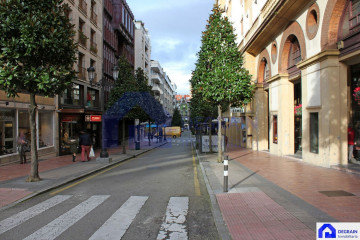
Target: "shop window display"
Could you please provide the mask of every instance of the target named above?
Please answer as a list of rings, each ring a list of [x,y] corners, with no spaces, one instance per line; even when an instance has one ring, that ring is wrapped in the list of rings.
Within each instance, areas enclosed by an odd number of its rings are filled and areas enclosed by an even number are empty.
[[[25,135],[26,140],[27,139],[29,146],[31,143],[31,133],[29,119],[29,114],[27,110],[22,110],[18,112],[18,131],[19,135],[22,131]]]
[[[3,155],[14,153],[16,152],[16,146],[15,141],[16,143],[15,130],[15,110],[7,109],[0,109],[0,156]]]
[[[42,148],[52,146],[54,145],[53,132],[53,113],[51,112],[39,112],[39,148]]]

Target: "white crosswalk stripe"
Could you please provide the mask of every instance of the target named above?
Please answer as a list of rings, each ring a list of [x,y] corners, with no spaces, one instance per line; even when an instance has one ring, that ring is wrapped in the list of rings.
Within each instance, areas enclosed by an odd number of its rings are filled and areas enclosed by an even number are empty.
[[[90,240],[106,240],[119,239],[123,236],[138,213],[143,205],[144,205],[148,197],[140,196],[132,196],[101,226],[90,238]]]
[[[14,215],[13,216],[1,221],[0,224],[0,234],[1,234],[13,228],[34,217],[38,215],[52,207],[70,198],[72,196],[70,195],[57,195],[47,200],[19,213]]]
[[[29,236],[24,239],[26,240],[47,240],[54,239],[82,218],[87,214],[94,209],[103,202],[110,196],[108,195],[99,195],[97,196],[93,196],[78,205],[72,209],[45,226],[40,229]]]
[[[171,197],[168,204],[165,221],[162,225],[159,232],[157,239],[159,240],[166,239],[188,239],[185,223],[186,218],[188,211],[189,197]]]
[[[102,207],[106,206],[105,202],[111,195],[94,195],[74,207],[40,228],[25,238],[25,240],[49,240],[58,238],[63,233],[79,221],[86,218],[86,222],[92,217],[90,212],[104,203]],[[90,240],[104,240],[121,239],[125,234],[149,198],[149,196],[130,196],[128,200],[118,209],[104,222],[100,228],[90,233]],[[162,224],[158,233],[157,239],[179,239],[184,240],[188,239],[188,232],[185,223],[189,206],[189,197],[171,197],[167,205],[164,221]],[[1,235],[6,232],[47,211],[52,211],[51,208],[71,198],[73,195],[58,195],[16,214],[4,220],[0,221],[0,239],[2,239]]]

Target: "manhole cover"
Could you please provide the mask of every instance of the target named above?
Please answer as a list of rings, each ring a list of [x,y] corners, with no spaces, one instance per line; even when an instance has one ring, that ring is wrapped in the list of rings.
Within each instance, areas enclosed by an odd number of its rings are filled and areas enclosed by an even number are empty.
[[[336,190],[334,191],[318,191],[321,193],[329,197],[333,197],[346,196],[355,196],[354,194],[341,190]]]

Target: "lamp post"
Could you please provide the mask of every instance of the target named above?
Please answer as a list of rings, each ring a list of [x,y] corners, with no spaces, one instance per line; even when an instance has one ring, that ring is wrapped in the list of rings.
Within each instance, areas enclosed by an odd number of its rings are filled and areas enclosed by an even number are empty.
[[[101,95],[103,99],[102,102],[102,107],[103,111],[105,110],[104,103],[104,87],[109,84],[105,82],[103,77],[98,83],[94,83],[95,73],[95,68],[92,66],[90,66],[87,70],[90,83],[91,86],[99,86],[101,89]],[[103,117],[102,122],[102,135],[101,133],[102,138],[101,145],[101,149],[100,158],[107,158],[110,156],[109,155],[106,148],[103,146],[105,146],[104,141],[105,123],[105,120]],[[115,82],[117,81],[119,72],[119,68],[116,64],[112,69],[113,79],[114,77]]]

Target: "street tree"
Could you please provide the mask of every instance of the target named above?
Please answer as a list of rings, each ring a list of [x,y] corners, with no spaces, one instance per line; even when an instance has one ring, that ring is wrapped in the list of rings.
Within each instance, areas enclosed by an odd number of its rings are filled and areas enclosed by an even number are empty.
[[[227,17],[223,15],[224,11],[215,4],[213,8],[205,30],[202,35],[202,44],[200,50],[197,54],[198,58],[192,78],[193,87],[194,91],[199,93],[206,100],[217,106],[218,110],[218,162],[222,162],[221,133],[221,122],[222,104],[237,106],[245,105],[250,102],[253,95],[253,91],[254,87],[251,83],[251,76],[247,70],[243,67],[243,59],[241,54],[238,49],[235,41],[236,37],[232,26]]]
[[[142,69],[137,69],[135,74],[133,69],[124,56],[121,56],[118,61],[119,71],[119,76],[117,81],[111,91],[107,107],[109,109],[116,109],[116,114],[121,115],[122,123],[122,141],[121,141],[124,155],[126,153],[125,144],[125,121],[138,119],[142,122],[149,120],[155,120],[153,116],[157,116],[156,120],[160,121],[166,118],[163,109],[157,104],[152,104],[152,101],[156,101],[153,97],[153,93],[150,86],[148,86],[148,80]],[[119,109],[113,106],[121,102]],[[126,109],[126,113],[122,112]],[[147,109],[144,109],[145,105]]]
[[[181,128],[182,124],[182,119],[179,109],[176,107],[173,114],[172,119],[171,125],[174,126],[180,126]]]
[[[77,44],[73,41],[75,34],[74,27],[65,13],[70,8],[61,0],[8,0],[0,2],[0,88],[6,92],[8,98],[15,97],[21,92],[29,94],[29,118],[31,133],[31,170],[27,181],[39,181],[37,144],[36,137],[36,126],[35,119],[37,108],[37,104],[35,100],[36,95],[53,97],[57,94],[61,94],[65,89],[69,87],[72,81],[76,76],[73,66],[76,61]]]

